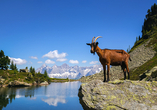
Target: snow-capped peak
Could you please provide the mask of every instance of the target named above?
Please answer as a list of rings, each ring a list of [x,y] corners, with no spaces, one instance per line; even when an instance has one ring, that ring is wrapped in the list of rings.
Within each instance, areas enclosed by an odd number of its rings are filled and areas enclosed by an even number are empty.
[[[86,76],[94,74],[101,71],[102,70],[102,66],[100,65],[96,65],[88,67],[79,67],[78,65],[72,66],[67,65],[69,64],[64,63],[63,65],[59,66],[58,67],[55,63],[52,67],[49,67],[45,64],[44,64],[39,68],[35,71],[37,72],[41,71],[39,72],[44,73],[45,70],[47,70],[48,74],[50,77],[59,78],[64,78],[77,79],[83,77],[81,76]]]
[[[48,65],[44,64],[41,66],[42,68],[47,67],[47,66]]]

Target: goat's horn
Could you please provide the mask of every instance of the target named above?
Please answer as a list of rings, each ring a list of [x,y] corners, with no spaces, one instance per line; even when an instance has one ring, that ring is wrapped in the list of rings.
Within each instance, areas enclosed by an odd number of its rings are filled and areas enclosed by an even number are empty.
[[[93,41],[95,37],[92,38],[92,44],[93,42]]]
[[[95,38],[94,42],[96,42],[97,39],[103,36],[99,36]]]

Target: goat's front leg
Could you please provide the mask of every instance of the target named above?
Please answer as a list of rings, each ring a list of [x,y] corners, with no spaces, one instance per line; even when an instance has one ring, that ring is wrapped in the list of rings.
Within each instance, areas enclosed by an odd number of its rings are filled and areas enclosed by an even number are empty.
[[[106,65],[103,66],[104,72],[104,81],[102,82],[106,82]]]
[[[107,64],[107,83],[109,80],[109,74],[110,68],[110,64]]]

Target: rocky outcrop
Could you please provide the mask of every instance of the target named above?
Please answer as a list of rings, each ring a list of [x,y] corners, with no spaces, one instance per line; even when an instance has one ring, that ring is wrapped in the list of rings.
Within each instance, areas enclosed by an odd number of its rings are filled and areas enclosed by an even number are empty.
[[[2,76],[0,76],[0,87],[4,87],[7,86],[2,84],[5,82],[5,79],[2,78]]]
[[[28,87],[33,85],[46,85],[50,84],[46,81],[43,82],[39,84],[36,83],[35,81],[31,84],[25,82],[15,81],[11,81],[10,83],[9,81],[8,87]]]
[[[8,87],[27,87],[32,85],[30,84],[25,82],[15,81],[11,81],[10,83],[9,81]]]
[[[82,84],[79,90],[79,92],[78,94],[80,102],[85,110],[107,110],[105,109],[114,110],[127,110],[125,109],[132,110],[157,110],[157,82],[154,81],[152,82],[139,81],[121,80],[109,81],[108,83],[104,83],[100,80],[94,80],[90,82]]]
[[[0,76],[0,84],[3,84],[5,80],[5,79],[2,78],[2,76]]]
[[[41,85],[46,85],[50,84],[46,81],[45,81],[41,83],[39,84]]]
[[[140,77],[139,75],[140,79],[140,80],[147,81],[157,81],[157,66],[154,67],[150,70],[146,70],[144,73],[140,74]]]
[[[153,50],[153,46],[151,47],[147,47],[147,45],[150,41],[151,39],[148,40],[148,41],[142,44],[135,49],[130,53],[129,53],[131,57],[132,61],[129,61],[129,68],[130,70],[134,69],[134,70],[138,67],[142,65],[148,61],[149,60],[153,58],[156,52]],[[112,81],[116,79],[119,79],[124,78],[123,71],[122,71],[120,66],[112,66],[110,69],[110,74],[109,74],[111,82]],[[85,77],[83,77],[80,79],[79,80],[83,82],[88,82],[94,79],[98,79],[103,81],[103,71],[99,72],[101,73],[97,73],[93,75]]]

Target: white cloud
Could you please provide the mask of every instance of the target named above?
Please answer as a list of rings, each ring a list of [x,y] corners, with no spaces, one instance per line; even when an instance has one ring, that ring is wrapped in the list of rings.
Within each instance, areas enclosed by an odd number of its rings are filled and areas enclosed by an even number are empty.
[[[98,63],[98,61],[92,61],[88,64],[94,64]]]
[[[37,63],[44,63],[42,61],[38,61]]]
[[[54,64],[55,62],[49,59],[44,62],[47,64]]]
[[[80,63],[76,60],[70,60],[69,63],[76,64]]]
[[[62,59],[57,59],[56,61],[62,62],[68,60],[64,58],[60,58]]]
[[[25,64],[27,61],[25,59],[17,58],[13,58],[9,57],[12,63],[12,60],[15,64],[20,65]]]
[[[53,50],[55,51],[50,51],[50,52],[42,56],[43,58],[46,57],[50,58],[51,59],[56,58],[61,59],[59,58],[63,58],[67,56],[67,53],[64,53],[58,54],[58,50]]]
[[[82,63],[86,63],[88,61],[84,60],[83,59]]]
[[[37,57],[33,56],[29,57],[32,59],[39,59]]]
[[[29,64],[33,64],[30,60],[29,63]]]

